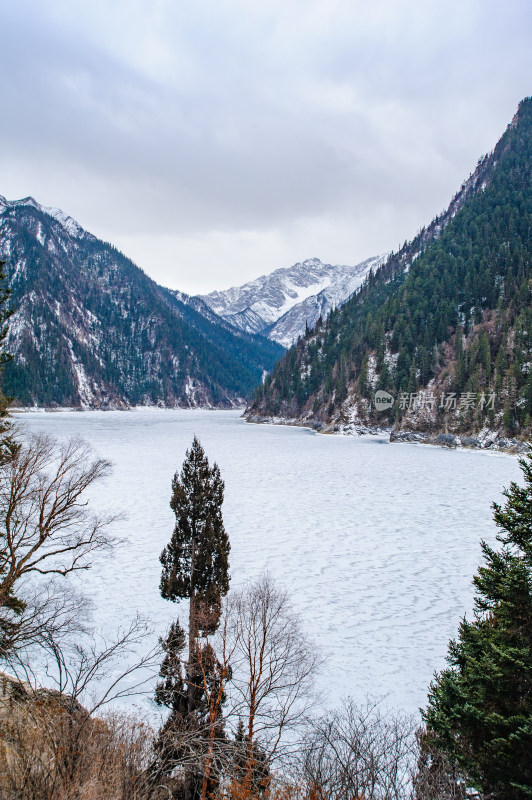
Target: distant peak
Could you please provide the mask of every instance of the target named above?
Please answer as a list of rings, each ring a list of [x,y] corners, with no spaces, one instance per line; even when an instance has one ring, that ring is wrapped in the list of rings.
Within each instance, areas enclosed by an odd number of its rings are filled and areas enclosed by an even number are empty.
[[[30,206],[41,212],[50,216],[60,224],[67,232],[71,236],[77,238],[83,237],[86,233],[82,227],[75,220],[60,209],[52,207],[45,207],[38,203],[34,198],[30,196],[17,200],[9,201],[4,197],[0,195],[0,207],[2,211],[11,208]]]
[[[40,204],[33,198],[33,197],[29,196],[28,197],[21,199],[17,201],[13,201],[13,205],[30,205],[40,209],[42,208]]]

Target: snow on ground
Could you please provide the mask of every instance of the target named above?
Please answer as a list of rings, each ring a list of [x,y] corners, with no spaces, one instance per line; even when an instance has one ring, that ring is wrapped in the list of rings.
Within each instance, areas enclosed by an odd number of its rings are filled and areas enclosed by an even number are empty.
[[[501,489],[521,474],[516,459],[505,455],[387,443],[385,437],[338,437],[317,435],[307,429],[244,424],[237,411],[151,410],[145,411],[26,414],[20,420],[28,429],[64,436],[82,433],[100,453],[115,463],[113,476],[94,493],[98,509],[126,510],[129,519],[118,525],[116,533],[130,540],[118,549],[113,559],[99,559],[80,582],[96,603],[95,620],[109,633],[138,610],[150,616],[161,634],[179,609],[159,597],[160,553],[172,533],[173,516],[169,506],[171,477],[197,433],[211,461],[217,460],[226,484],[224,518],[231,541],[232,584],[238,585],[267,569],[289,589],[308,629],[329,660],[320,682],[325,703],[349,694],[361,700],[368,694],[386,697],[387,704],[415,711],[425,700],[427,687],[435,670],[443,667],[448,640],[455,635],[461,617],[472,610],[472,578],[480,559],[480,538],[494,541],[491,502],[500,498]]]

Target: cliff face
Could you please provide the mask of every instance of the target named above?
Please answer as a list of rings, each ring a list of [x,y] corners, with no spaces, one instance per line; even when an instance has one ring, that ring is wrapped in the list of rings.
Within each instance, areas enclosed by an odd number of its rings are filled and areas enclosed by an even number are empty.
[[[468,438],[470,446],[514,446],[530,437],[532,427],[532,99],[521,102],[518,112],[492,153],[479,161],[476,169],[451,202],[450,207],[374,273],[370,274],[359,292],[321,326],[316,326],[300,344],[287,352],[246,412],[254,420],[278,418],[297,424],[308,424],[323,430],[357,430],[375,427],[392,429],[394,439],[413,437],[430,442],[447,435],[449,445]]]
[[[4,374],[4,391],[23,406],[122,407],[134,405],[199,406],[230,407],[243,404],[282,352],[282,348],[262,337],[251,336],[233,328],[211,312],[208,319],[173,293],[157,284],[111,245],[98,240],[60,210],[44,208],[31,198],[11,203],[0,197],[0,258],[5,260],[15,313],[11,319],[7,350],[15,356]]]

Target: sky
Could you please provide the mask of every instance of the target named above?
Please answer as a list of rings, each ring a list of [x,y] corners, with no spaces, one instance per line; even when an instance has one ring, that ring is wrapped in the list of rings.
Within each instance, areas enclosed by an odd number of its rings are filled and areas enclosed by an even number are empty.
[[[192,294],[230,287],[306,258],[317,257],[328,263],[352,264],[398,247],[444,209],[483,154],[491,150],[513,116],[520,100],[532,92],[532,4],[525,0],[207,0],[0,0],[0,193],[12,201],[30,195],[43,205],[61,208],[98,237],[113,243],[160,283]]]

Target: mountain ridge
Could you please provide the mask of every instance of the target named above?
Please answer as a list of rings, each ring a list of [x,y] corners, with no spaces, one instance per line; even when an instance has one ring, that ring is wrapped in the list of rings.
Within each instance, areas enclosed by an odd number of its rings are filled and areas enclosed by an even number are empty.
[[[326,431],[352,431],[388,427],[396,440],[433,441],[443,436],[451,446],[470,439],[470,446],[481,447],[511,441],[513,447],[530,437],[532,410],[532,344],[529,333],[532,329],[532,247],[528,231],[532,223],[532,99],[526,98],[492,152],[478,160],[477,167],[450,202],[449,207],[366,279],[359,291],[325,323],[315,326],[302,341],[285,354],[246,411],[248,419],[255,421],[279,419],[291,424],[304,424]],[[375,392],[386,391],[390,396],[389,407],[376,408]],[[485,399],[495,391],[497,406],[487,408]],[[465,405],[470,394],[478,398],[478,406]],[[414,406],[406,405],[405,397],[415,397]],[[427,409],[429,395],[433,396],[433,406]]]
[[[370,270],[378,268],[387,256],[374,256],[354,266],[326,264],[318,258],[310,258],[289,267],[282,267],[239,286],[199,296],[213,311],[236,327],[249,332],[260,333],[287,348],[322,316],[327,316],[331,309],[341,305],[359,287]]]
[[[5,259],[14,310],[6,347],[15,357],[5,368],[3,389],[23,406],[120,407],[143,405],[240,407],[283,350],[263,337],[249,336],[211,314],[209,319],[152,280],[129,259],[111,245],[100,240],[59,209],[43,207],[31,197],[15,201],[0,200],[0,258]]]

